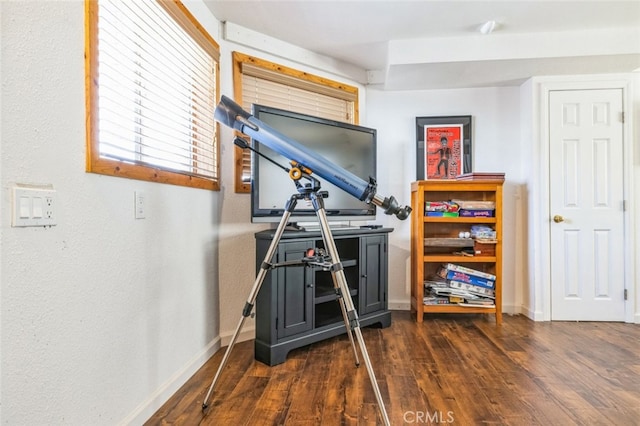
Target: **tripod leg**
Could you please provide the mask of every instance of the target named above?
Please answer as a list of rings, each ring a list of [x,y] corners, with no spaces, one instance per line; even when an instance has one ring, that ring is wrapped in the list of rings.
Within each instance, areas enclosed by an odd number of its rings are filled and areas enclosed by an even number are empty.
[[[233,335],[207,393],[202,405],[202,410],[205,411],[208,407],[208,402],[217,381],[228,360],[230,354],[234,346],[246,319],[251,313],[260,288],[269,269],[276,250],[289,218],[296,204],[296,199],[293,195],[286,205],[284,213],[269,247],[248,298],[243,309],[241,318]]]
[[[206,395],[205,399],[203,400],[202,409],[204,412],[208,407],[208,401],[210,397],[219,377],[227,362],[231,352],[235,344],[243,325],[245,320],[248,315],[245,316],[243,310],[243,314],[238,325],[226,350],[220,365],[219,366]]]
[[[312,194],[312,201],[321,226],[322,236],[327,250],[336,268],[335,277],[341,290],[349,324],[345,324],[347,328],[351,327],[354,331],[366,366],[379,408],[382,419],[386,426],[390,426],[384,403],[366,347],[361,331],[357,313],[354,306],[348,287],[345,275],[341,265],[338,253],[327,219],[322,198]]]
[[[337,301],[339,303],[347,332],[354,354],[356,367],[359,367],[360,362],[354,340],[352,331],[350,326],[350,322],[347,314],[347,310],[342,292],[343,291],[339,284],[334,272],[332,272],[332,276],[337,296],[338,296]]]

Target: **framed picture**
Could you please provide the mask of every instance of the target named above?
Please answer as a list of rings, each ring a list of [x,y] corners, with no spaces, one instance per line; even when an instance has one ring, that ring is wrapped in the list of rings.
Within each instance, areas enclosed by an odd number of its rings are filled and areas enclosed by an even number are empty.
[[[417,180],[434,179],[455,179],[458,175],[472,172],[472,116],[444,116],[442,117],[416,117],[417,165]]]

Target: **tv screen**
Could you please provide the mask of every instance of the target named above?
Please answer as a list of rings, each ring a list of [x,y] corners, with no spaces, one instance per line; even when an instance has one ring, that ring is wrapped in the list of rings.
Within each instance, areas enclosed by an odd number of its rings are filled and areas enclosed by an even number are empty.
[[[368,182],[370,176],[376,178],[376,130],[346,123],[324,119],[271,107],[253,105],[253,116],[288,137],[305,146],[328,161],[341,167]],[[283,214],[285,203],[297,191],[294,183],[285,171],[255,153],[252,153],[252,183],[251,188],[252,222],[279,222]],[[328,191],[328,198],[324,199],[325,210],[329,221],[362,221],[375,219],[376,209],[375,205],[361,201],[339,188],[315,175],[321,183],[321,191]],[[312,206],[300,199],[290,218],[290,222],[317,222],[316,214]],[[253,139],[253,148],[285,167],[290,168],[289,160],[295,160],[304,163],[304,159],[287,159]]]

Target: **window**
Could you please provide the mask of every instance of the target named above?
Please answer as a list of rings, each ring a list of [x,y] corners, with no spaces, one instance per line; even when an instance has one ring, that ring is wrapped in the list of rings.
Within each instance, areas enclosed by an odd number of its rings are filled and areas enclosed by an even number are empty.
[[[235,101],[249,112],[254,103],[293,111],[358,125],[358,88],[350,86],[239,53],[233,52]],[[236,192],[250,192],[251,166],[251,152],[235,147],[235,186]]]
[[[215,190],[219,189],[219,166],[218,127],[213,118],[218,96],[219,47],[180,1],[174,0],[139,0],[133,1],[111,0],[86,0],[86,33],[87,131],[87,171],[103,174]]]

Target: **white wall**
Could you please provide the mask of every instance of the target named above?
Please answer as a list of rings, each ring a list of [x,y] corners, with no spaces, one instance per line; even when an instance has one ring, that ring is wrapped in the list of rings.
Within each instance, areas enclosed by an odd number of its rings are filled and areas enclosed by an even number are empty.
[[[89,174],[85,170],[84,1],[62,1],[0,2],[2,35],[1,198],[0,223],[1,251],[1,420],[3,424],[45,424],[98,425],[147,419],[154,401],[162,402],[202,364],[219,345],[218,266],[221,193]],[[57,226],[50,228],[11,228],[10,195],[13,183],[52,184],[57,193]],[[147,203],[147,219],[134,220],[134,191],[144,191]],[[200,21],[217,35],[217,23],[210,16]]]
[[[517,229],[522,246],[521,259],[519,263],[522,267],[518,269],[522,285],[519,289],[522,304],[521,312],[530,318],[535,318],[535,308],[534,303],[536,299],[534,286],[532,284],[536,279],[528,279],[537,275],[537,269],[533,266],[536,250],[532,250],[532,242],[530,236],[536,235],[530,232],[531,224],[530,209],[539,209],[539,206],[531,201],[530,193],[534,190],[530,183],[521,185],[521,195],[520,199],[522,226]],[[520,86],[520,121],[521,125],[520,136],[523,143],[523,149],[520,156],[521,170],[526,182],[531,182],[537,168],[535,163],[531,161],[538,146],[533,140],[537,140],[538,130],[534,123],[538,123],[538,115],[534,109],[533,79],[530,79]]]
[[[379,192],[384,195],[393,194],[403,204],[410,203],[410,183],[416,180],[416,140],[415,117],[428,116],[473,115],[472,136],[473,171],[505,172],[504,201],[504,247],[515,247],[515,250],[504,250],[503,273],[503,306],[506,313],[518,312],[522,302],[520,294],[521,275],[517,272],[521,266],[523,245],[521,241],[516,241],[521,223],[520,211],[521,185],[523,181],[520,161],[523,149],[519,123],[520,119],[519,88],[495,88],[389,92],[372,89],[367,89],[366,117],[364,124],[378,129],[378,174]],[[389,307],[408,309],[410,297],[410,220],[401,222],[393,217],[381,215],[377,221],[395,229],[390,238],[391,245],[389,269]]]

